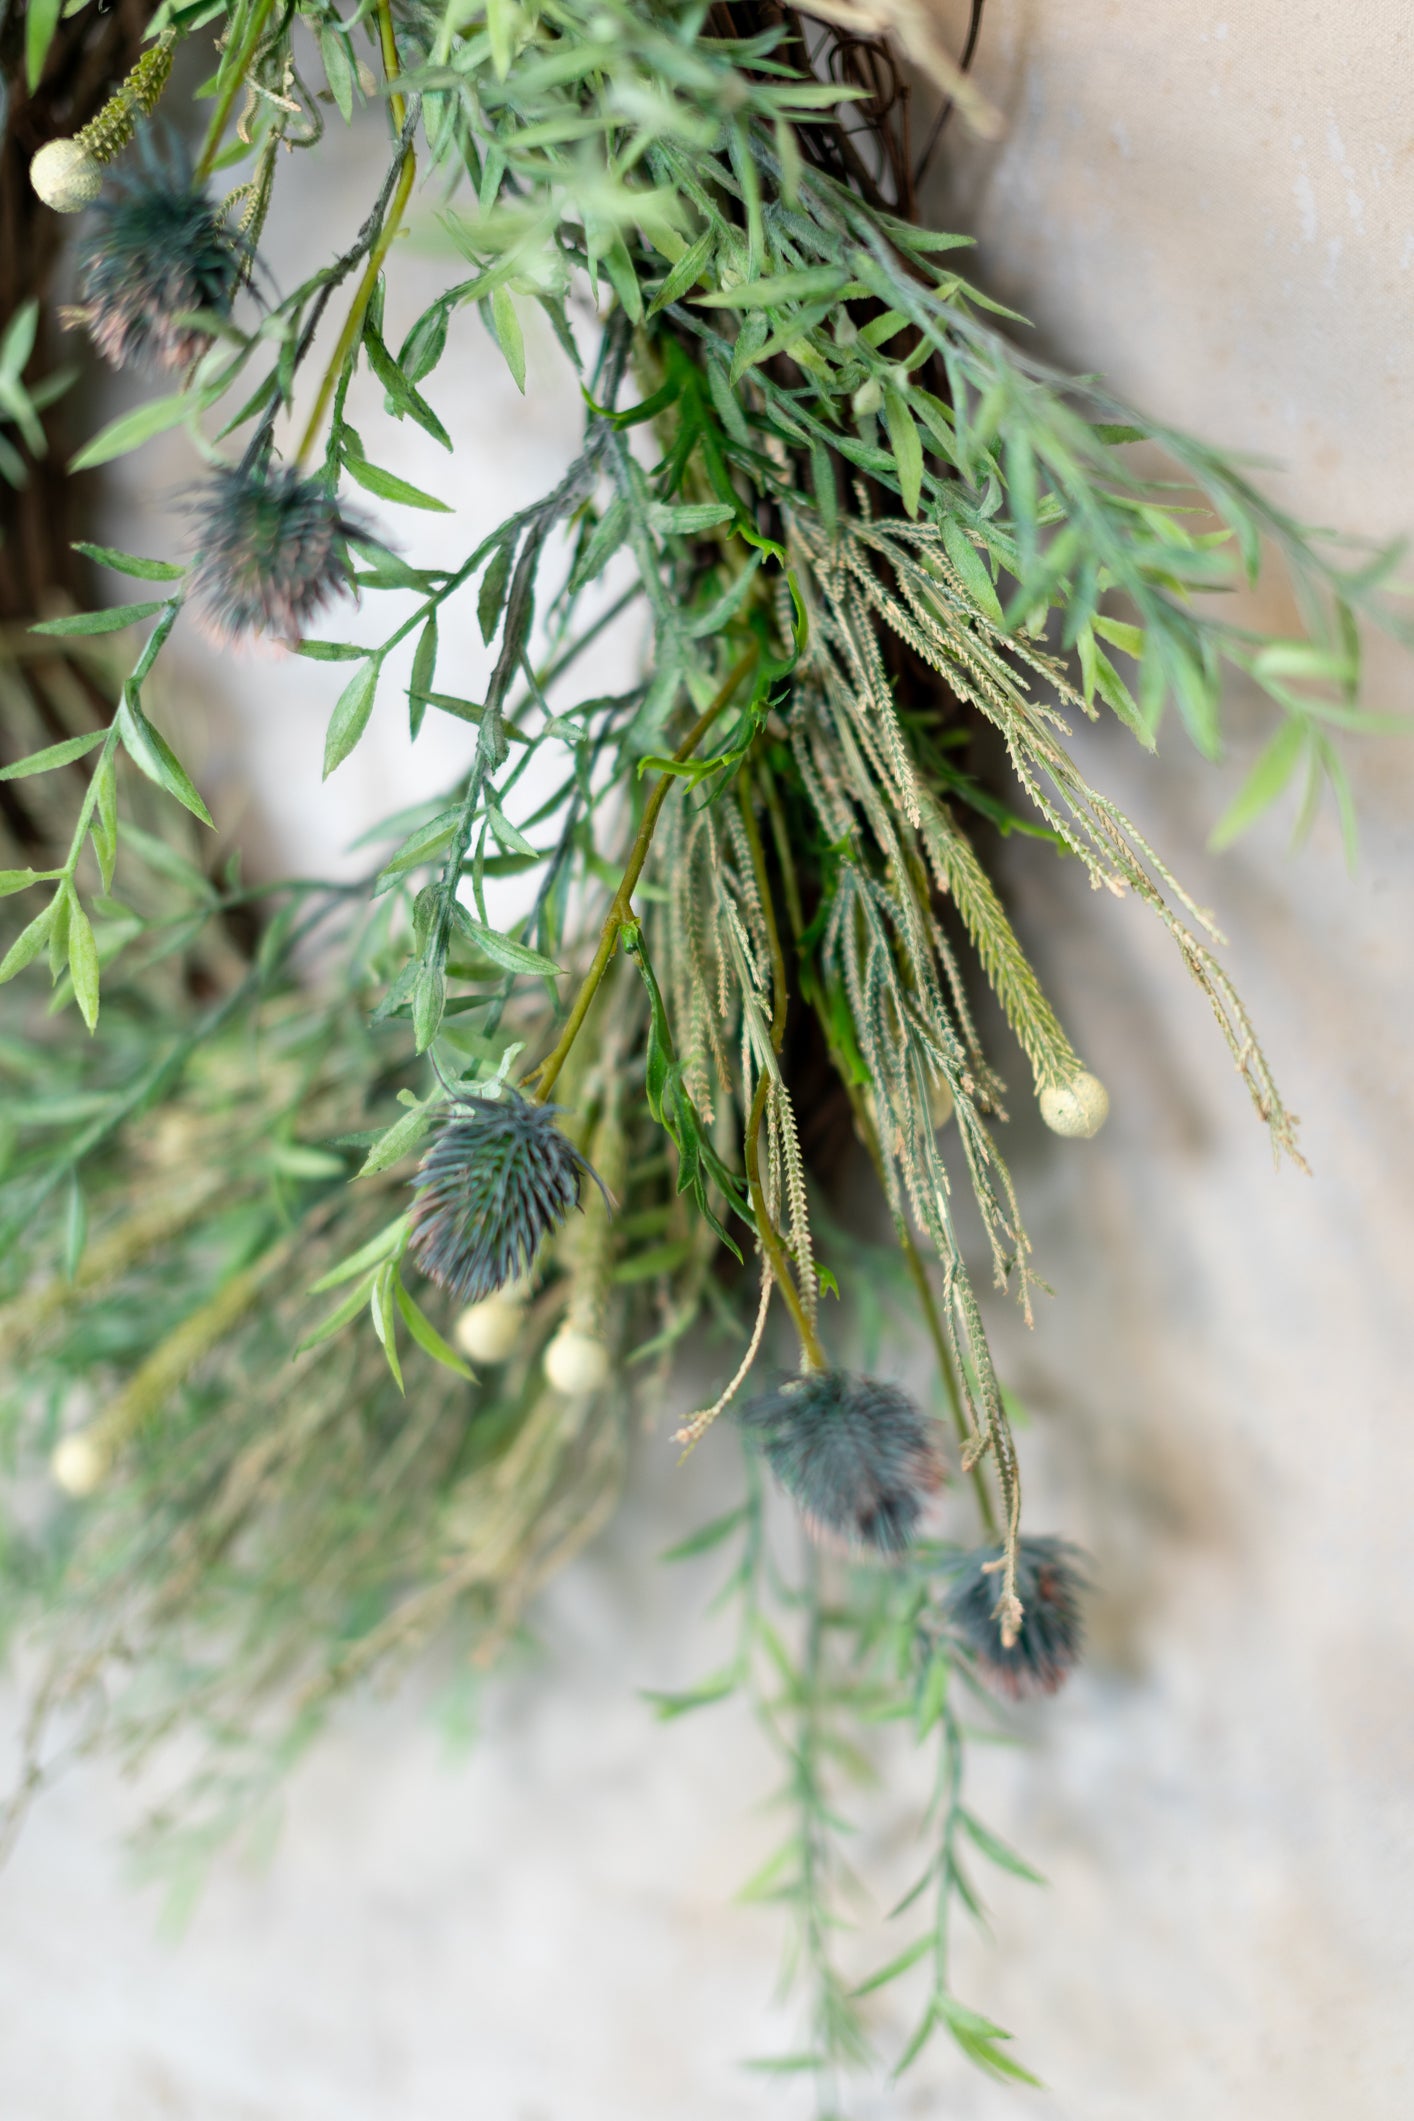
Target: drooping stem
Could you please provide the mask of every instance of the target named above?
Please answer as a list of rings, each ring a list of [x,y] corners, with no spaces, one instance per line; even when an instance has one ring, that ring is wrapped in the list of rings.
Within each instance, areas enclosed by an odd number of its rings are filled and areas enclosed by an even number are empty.
[[[617,948],[622,924],[631,918],[631,900],[648,854],[658,818],[674,777],[665,771],[650,795],[623,874],[605,918],[595,956],[579,988],[559,1040],[543,1063],[526,1080],[535,1082],[534,1101],[546,1101],[580,1029]],[[687,762],[701,740],[729,704],[742,680],[756,664],[758,650],[753,646],[735,664],[717,693],[672,756],[675,764]]]
[[[770,1216],[765,1199],[759,1168],[759,1135],[770,1085],[770,1077],[764,1070],[758,1080],[746,1127],[744,1153],[749,1194],[757,1229],[773,1275],[790,1312],[810,1368],[820,1372],[828,1367],[819,1338],[796,1289],[783,1241]]]
[[[965,1457],[973,1441],[964,1406],[952,1354],[937,1306],[937,1301],[922,1258],[910,1234],[903,1230],[897,1233],[901,1252],[918,1293],[935,1353],[956,1434]],[[1001,1537],[993,1500],[979,1459],[973,1459],[969,1472],[984,1529],[990,1539],[996,1541]]]
[[[798,1332],[807,1361],[814,1370],[828,1367],[818,1337],[792,1276],[784,1243],[769,1214],[759,1173],[759,1135],[770,1090],[770,1073],[764,1068],[759,1076],[747,1122],[744,1153],[750,1196],[757,1227],[770,1268]],[[739,805],[767,933],[773,984],[771,1045],[778,1056],[785,1040],[789,998],[783,949],[760,836],[755,817],[748,771],[744,766],[739,784]]]
[[[405,143],[398,181],[379,232],[373,244],[340,335],[324,373],[296,455],[296,463],[302,468],[312,454],[338,381],[359,340],[385,258],[396,235],[416,177],[416,155],[410,137]],[[390,86],[401,75],[389,0],[378,0],[377,15],[385,74],[391,90],[389,99],[394,122],[400,133],[408,131],[405,98]]]

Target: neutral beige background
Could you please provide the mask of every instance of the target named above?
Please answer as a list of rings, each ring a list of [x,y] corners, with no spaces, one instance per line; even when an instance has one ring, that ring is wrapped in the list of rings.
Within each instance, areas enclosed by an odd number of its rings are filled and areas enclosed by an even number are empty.
[[[1220,860],[1203,843],[1265,729],[1259,706],[1232,700],[1233,759],[1214,776],[1169,732],[1156,769],[1116,733],[1080,738],[1087,761],[1225,921],[1235,969],[1304,1126],[1314,1179],[1276,1173],[1214,1031],[1159,931],[1025,846],[1009,862],[1016,913],[1079,1042],[1115,1093],[1112,1125],[1093,1146],[1062,1145],[1022,1119],[1011,1148],[1043,1269],[1058,1290],[1029,1339],[1009,1315],[996,1320],[1004,1366],[1033,1415],[1024,1443],[1035,1524],[1082,1537],[1101,1577],[1090,1666],[1054,1707],[1027,1719],[1032,1749],[980,1765],[978,1807],[1050,1874],[1049,1891],[995,1890],[995,1933],[962,1953],[962,1992],[1015,2029],[1049,2093],[1002,2095],[941,2053],[901,2090],[861,2096],[856,2114],[1054,2121],[1401,2121],[1414,2107],[1414,1632],[1410,1618],[1411,1100],[1414,752],[1390,740],[1353,748],[1363,852],[1352,881],[1327,818],[1295,861],[1276,817]],[[800,2093],[740,2074],[735,2058],[790,2035],[771,2008],[772,1921],[727,1899],[761,1850],[768,1766],[738,1715],[653,1730],[634,1691],[701,1670],[688,1584],[664,1584],[651,1555],[706,1510],[726,1468],[704,1449],[687,1486],[666,1446],[646,1447],[625,1519],[548,1599],[545,1665],[490,1690],[481,1745],[455,1768],[412,1709],[361,1708],[294,1788],[288,1833],[267,1875],[225,1870],[178,1951],[154,1940],[151,1904],[126,1891],[112,1838],[127,1801],[100,1772],[69,1783],[38,1816],[1,1890],[0,2110],[20,2121],[465,2121],[650,2121],[804,2114]],[[992,288],[1038,318],[1051,350],[1216,440],[1284,460],[1272,488],[1307,516],[1382,533],[1414,528],[1408,346],[1414,274],[1414,47],[1400,5],[990,0],[979,77],[1009,122],[997,146],[951,141],[948,191]],[[547,398],[549,362],[524,414],[472,327],[459,351],[462,429],[488,453],[462,493],[458,529],[502,512],[510,480],[543,485],[573,432],[573,404]],[[287,733],[266,813],[288,839],[292,774],[311,774],[326,695],[301,664],[297,713],[269,673],[247,687],[245,728]],[[404,766],[391,730],[363,768],[301,804],[298,824],[331,847]],[[1375,647],[1374,700],[1414,709],[1409,661]],[[902,1776],[879,1803],[871,1838],[892,1862],[910,1798]],[[437,453],[398,466],[436,489]]]

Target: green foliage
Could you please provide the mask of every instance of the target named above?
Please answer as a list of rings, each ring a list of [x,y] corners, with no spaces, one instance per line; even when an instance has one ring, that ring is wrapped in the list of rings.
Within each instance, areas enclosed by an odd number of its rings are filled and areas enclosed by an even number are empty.
[[[39,1781],[47,1720],[98,1686],[104,1737],[133,1759],[183,1724],[222,1734],[167,1839],[182,1860],[208,1852],[266,1794],[344,1688],[447,1627],[490,1656],[542,1581],[613,1508],[637,1397],[661,1407],[684,1335],[714,1322],[741,1356],[717,1402],[678,1432],[689,1446],[740,1391],[782,1306],[808,1370],[828,1370],[821,1288],[877,1320],[882,1270],[852,1235],[831,1240],[839,1278],[815,1259],[824,1172],[796,1110],[825,1061],[877,1176],[938,1362],[931,1409],[954,1424],[989,1548],[1002,1646],[1024,1625],[1019,1462],[954,1204],[965,1173],[996,1282],[1029,1301],[1029,1243],[998,1142],[1004,1090],[968,997],[989,982],[1040,1096],[1075,1084],[1083,1063],[988,875],[993,833],[1029,832],[1157,915],[1204,993],[1275,1144],[1295,1154],[1294,1131],[1244,1007],[1202,935],[1207,919],[1067,748],[1073,718],[1111,716],[1151,752],[1169,716],[1206,758],[1221,756],[1224,685],[1235,674],[1271,703],[1276,728],[1213,837],[1226,844],[1305,775],[1304,819],[1327,786],[1349,826],[1338,738],[1377,725],[1358,705],[1358,623],[1394,619],[1393,554],[1305,532],[1223,455],[1046,366],[956,260],[961,238],[919,226],[883,112],[867,117],[878,168],[845,141],[864,122],[777,10],[733,9],[734,36],[681,0],[375,5],[344,22],[323,1],[166,4],[153,34],[221,34],[195,182],[244,169],[221,209],[223,257],[248,260],[283,196],[286,147],[316,147],[325,121],[297,71],[311,31],[334,110],[372,141],[367,216],[350,247],[243,311],[166,320],[192,366],[181,388],[112,420],[72,461],[84,470],[207,419],[240,453],[207,480],[194,564],[81,547],[161,596],[41,622],[28,651],[67,655],[109,689],[111,719],[58,739],[42,721],[4,771],[44,818],[57,858],[4,868],[7,1098],[0,1140],[0,1411],[11,1459],[87,1496],[16,1526],[4,1551],[13,1600],[50,1652],[29,1763]],[[733,1548],[739,1643],[728,1667],[655,1707],[676,1717],[748,1687],[782,1759],[791,1834],[750,1891],[790,1909],[809,1998],[806,2046],[763,2067],[812,2072],[830,2111],[872,2050],[880,1993],[928,1980],[900,2069],[939,2031],[993,2076],[1030,2083],[998,2028],[952,1991],[951,1920],[980,1907],[964,1856],[1033,1875],[964,1805],[959,1656],[935,1588],[943,1555],[910,1537],[896,1567],[858,1574],[773,1558],[752,1469],[744,1502],[679,1553]],[[330,671],[325,776],[389,713],[395,652],[409,642],[408,729],[446,715],[465,746],[451,785],[377,834],[377,857],[353,884],[243,885],[165,728],[159,659],[188,601],[231,636],[272,629]],[[404,1185],[454,1082],[549,1097],[618,1204],[549,1232],[528,1278],[456,1318],[417,1280]],[[399,438],[349,425],[349,386],[366,366],[387,418],[452,443],[434,402],[447,348],[492,347],[527,393],[542,319],[582,391],[582,439],[556,486],[467,551],[448,504],[385,468]],[[937,1751],[924,1869],[908,1902],[928,1923],[861,1983],[836,1965],[847,1873],[836,1782],[862,1763],[859,1734],[894,1723]],[[436,210],[449,256],[447,283],[393,352],[384,325],[398,228]],[[1308,637],[1263,642],[1212,595],[1253,581],[1265,555],[1286,570]],[[43,386],[22,385],[36,318],[22,309],[0,347],[0,410],[37,450]],[[363,497],[445,518],[437,565],[413,566],[383,543]],[[593,681],[595,643],[628,610],[649,639],[641,678],[614,697]],[[482,699],[463,698],[442,646],[467,606],[495,657]],[[605,1354],[610,1383],[578,1388],[548,1353],[561,1333]],[[305,635],[319,607],[358,589],[362,645]],[[93,1040],[36,1017],[40,959]],[[1001,740],[1012,780],[994,787],[969,750],[983,731]],[[750,1266],[757,1320],[748,1337],[722,1253]],[[41,64],[54,14],[30,6],[29,65]],[[119,636],[155,620],[124,675]]]

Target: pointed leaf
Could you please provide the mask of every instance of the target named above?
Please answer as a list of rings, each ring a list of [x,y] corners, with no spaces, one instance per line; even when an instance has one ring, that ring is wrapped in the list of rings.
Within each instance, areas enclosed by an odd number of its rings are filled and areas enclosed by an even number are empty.
[[[373,656],[352,678],[337,701],[327,730],[322,777],[326,780],[356,746],[366,728],[374,703],[380,667],[379,659]]]

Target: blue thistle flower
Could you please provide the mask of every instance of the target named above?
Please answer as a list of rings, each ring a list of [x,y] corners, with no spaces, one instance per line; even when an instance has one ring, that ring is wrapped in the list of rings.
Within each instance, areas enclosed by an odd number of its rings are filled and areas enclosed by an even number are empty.
[[[204,484],[190,506],[198,524],[190,591],[205,629],[223,643],[261,632],[296,640],[326,600],[352,589],[352,569],[345,541],[361,527],[343,515],[338,500],[318,478],[302,478],[297,469],[265,464],[220,469]]]
[[[739,1420],[758,1435],[772,1472],[797,1503],[812,1534],[894,1556],[906,1548],[914,1537],[927,1497],[940,1488],[946,1475],[935,1427],[900,1388],[887,1382],[839,1370],[788,1377],[741,1409]]]
[[[94,207],[78,251],[78,305],[67,315],[85,326],[99,351],[116,368],[179,370],[189,367],[211,344],[212,334],[190,320],[194,311],[228,318],[249,259],[248,245],[224,226],[205,187],[194,180],[184,149],[174,144],[163,154],[146,140],[140,164],[116,180]]]
[[[559,1108],[530,1102],[507,1087],[497,1099],[480,1099],[461,1109],[441,1127],[413,1182],[418,1191],[410,1250],[428,1276],[464,1302],[477,1303],[529,1271],[542,1240],[579,1206],[584,1176],[603,1184],[556,1123]]]
[[[1073,1546],[1055,1537],[1025,1535],[1019,1540],[1016,1588],[1024,1612],[1016,1641],[1005,1646],[997,1611],[1001,1575],[998,1567],[1004,1551],[999,1547],[978,1549],[966,1558],[945,1602],[946,1617],[974,1660],[980,1677],[992,1688],[1015,1699],[1042,1693],[1055,1693],[1079,1660],[1084,1639],[1079,1600],[1086,1584]]]

